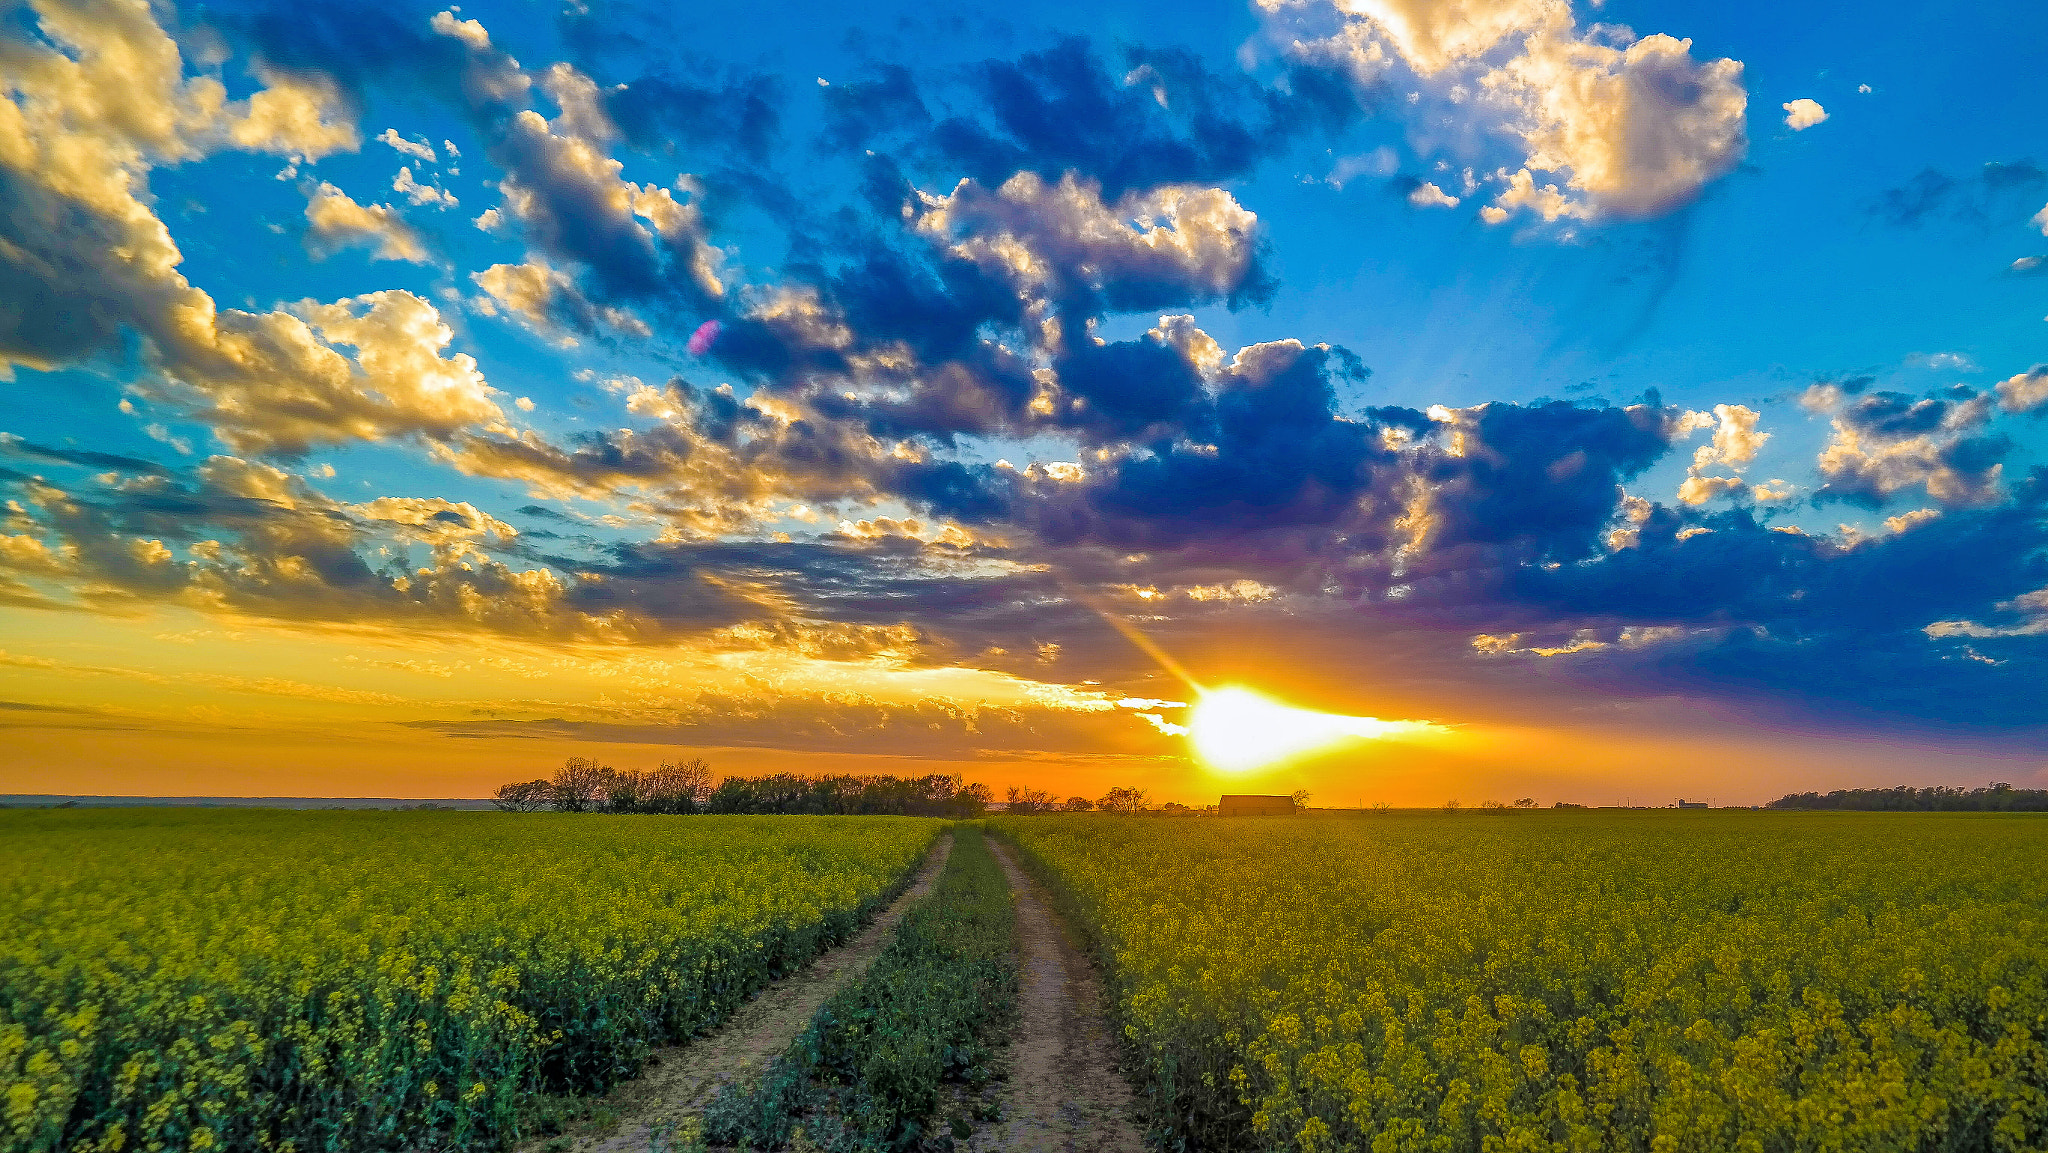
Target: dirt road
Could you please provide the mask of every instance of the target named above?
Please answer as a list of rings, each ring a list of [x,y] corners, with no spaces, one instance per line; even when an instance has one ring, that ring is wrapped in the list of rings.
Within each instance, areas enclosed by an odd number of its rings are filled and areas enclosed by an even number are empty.
[[[1020,1026],[1010,1052],[1011,1067],[1003,1099],[1005,1121],[980,1128],[966,1144],[978,1153],[1141,1153],[1145,1148],[1136,1125],[1135,1100],[1117,1064],[1117,1045],[1106,1016],[1102,988],[1089,961],[1052,908],[1045,890],[1017,864],[1009,850],[992,837],[989,843],[1017,896],[1020,977]]]
[[[643,1075],[617,1088],[603,1103],[620,1114],[620,1123],[607,1136],[578,1138],[571,1147],[578,1153],[647,1153],[657,1132],[671,1132],[687,1118],[701,1113],[723,1085],[756,1072],[799,1035],[825,1001],[842,987],[861,976],[888,943],[910,906],[930,893],[952,849],[952,836],[947,832],[931,852],[912,886],[848,943],[825,954],[805,969],[767,987],[714,1033],[682,1045],[659,1049]],[[545,1139],[525,1145],[523,1153],[545,1147]]]

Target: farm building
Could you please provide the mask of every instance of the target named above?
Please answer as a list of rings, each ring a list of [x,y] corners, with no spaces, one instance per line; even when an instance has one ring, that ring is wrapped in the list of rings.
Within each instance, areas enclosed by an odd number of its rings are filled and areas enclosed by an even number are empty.
[[[1297,812],[1294,800],[1290,796],[1223,795],[1220,799],[1218,815],[1222,817],[1251,816],[1293,815]]]

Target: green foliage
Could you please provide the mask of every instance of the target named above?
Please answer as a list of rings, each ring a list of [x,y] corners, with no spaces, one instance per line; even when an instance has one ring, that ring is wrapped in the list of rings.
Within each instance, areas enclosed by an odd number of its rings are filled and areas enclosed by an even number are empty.
[[[623,771],[585,757],[571,757],[549,778],[505,784],[497,790],[493,804],[502,811],[531,812],[546,809],[576,813],[687,815],[883,815],[972,818],[981,816],[992,795],[986,785],[965,783],[958,774],[930,774],[925,776],[772,774],[753,777],[728,776],[715,784],[706,761],[665,762],[649,772]]]
[[[2008,783],[1995,782],[1987,787],[1967,790],[1954,787],[1908,787],[1836,790],[1824,795],[1812,792],[1785,795],[1766,806],[1775,809],[1817,809],[1821,810],[2033,812],[2048,811],[2048,790],[2015,788]]]
[[[2048,1148],[2048,821],[2027,817],[1559,812],[1540,819],[1480,824],[1441,815],[1382,815],[1363,821],[1113,823],[1054,817],[996,823],[1053,882],[1100,947],[1159,1137],[1179,1149],[1772,1153],[1779,1151],[2014,1151]]]
[[[1012,952],[1013,906],[1009,888],[979,829],[959,826],[952,857],[932,895],[912,909],[865,977],[827,1001],[804,1034],[747,1090],[727,1089],[706,1117],[706,1135],[714,1142],[769,1149],[789,1146],[800,1120],[809,1137],[846,1152],[914,1149],[926,1136],[967,1128],[964,1119],[935,1120],[946,1084],[981,1085],[990,1076],[993,1041],[1015,1013],[1017,974]]]
[[[517,1137],[519,1106],[537,1092],[599,1090],[635,1072],[650,1044],[691,1035],[718,1021],[761,986],[840,940],[900,886],[939,828],[922,820],[715,818],[686,821],[468,813],[150,810],[0,813],[0,1151],[341,1150],[492,1146]]]

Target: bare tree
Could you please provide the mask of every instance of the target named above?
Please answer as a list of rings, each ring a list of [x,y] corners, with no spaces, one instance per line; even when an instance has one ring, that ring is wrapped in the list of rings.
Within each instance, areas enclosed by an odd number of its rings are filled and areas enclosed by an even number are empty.
[[[531,781],[507,784],[498,789],[493,802],[499,810],[525,813],[535,811],[549,804],[552,785],[549,780],[544,778]]]
[[[953,814],[968,817],[980,816],[993,800],[993,794],[989,787],[979,782],[966,784],[955,793],[952,802]]]
[[[601,787],[602,810],[609,813],[635,813],[644,811],[645,774],[635,771],[610,771],[603,781]]]
[[[613,770],[591,758],[570,756],[550,781],[551,802],[558,810],[566,812],[584,812],[593,810],[605,795]]]
[[[1069,798],[1064,804],[1064,810],[1068,812],[1086,812],[1094,808],[1094,803],[1084,797],[1076,796]]]
[[[682,762],[664,762],[643,777],[642,811],[669,814],[688,814],[700,811],[711,790],[712,784],[710,766],[701,757]]]
[[[1133,787],[1118,786],[1113,788],[1095,803],[1104,811],[1123,813],[1131,813],[1143,811],[1148,807],[1148,794],[1146,790]]]
[[[1042,790],[1012,786],[1007,791],[1008,811],[1012,813],[1031,813],[1049,811],[1056,806],[1055,798],[1049,793]]]
[[[1306,811],[1312,794],[1304,789],[1297,789],[1290,795],[1296,812]]]

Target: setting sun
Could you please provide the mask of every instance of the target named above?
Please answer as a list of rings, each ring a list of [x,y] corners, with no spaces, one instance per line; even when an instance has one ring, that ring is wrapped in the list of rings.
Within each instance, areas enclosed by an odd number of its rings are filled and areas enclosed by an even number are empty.
[[[1285,705],[1246,688],[1230,687],[1203,692],[1191,715],[1188,738],[1201,759],[1215,768],[1231,772],[1249,770],[1324,748],[1347,739],[1375,739],[1440,730],[1438,726],[1419,721],[1387,721],[1376,718],[1323,713]]]

